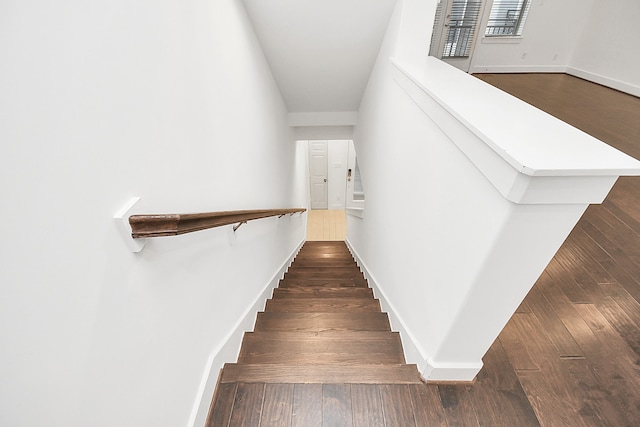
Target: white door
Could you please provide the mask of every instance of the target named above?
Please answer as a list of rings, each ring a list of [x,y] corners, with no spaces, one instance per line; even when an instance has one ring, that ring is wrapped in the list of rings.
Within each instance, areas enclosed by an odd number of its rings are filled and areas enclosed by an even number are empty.
[[[328,209],[327,174],[327,168],[328,154],[327,141],[309,141],[309,163],[310,185],[310,189],[311,209]]]
[[[345,140],[332,140],[328,142],[328,210],[344,210],[346,203],[346,187],[348,152],[348,145],[349,141]]]
[[[469,71],[476,36],[483,6],[483,0],[441,0],[437,8],[430,51],[430,55],[438,58],[466,72]]]

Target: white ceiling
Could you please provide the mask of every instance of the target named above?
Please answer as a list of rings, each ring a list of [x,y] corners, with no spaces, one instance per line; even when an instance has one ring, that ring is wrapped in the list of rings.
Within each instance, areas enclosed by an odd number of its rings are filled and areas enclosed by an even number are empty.
[[[247,11],[285,102],[290,112],[357,111],[369,76],[374,63],[396,0],[244,0]]]

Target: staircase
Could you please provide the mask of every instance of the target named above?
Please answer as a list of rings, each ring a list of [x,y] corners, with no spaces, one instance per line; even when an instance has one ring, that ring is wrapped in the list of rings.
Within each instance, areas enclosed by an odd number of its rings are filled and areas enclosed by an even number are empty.
[[[399,333],[391,331],[387,314],[382,312],[379,303],[343,242],[306,242],[271,298],[266,303],[265,311],[258,313],[254,331],[245,334],[237,362],[225,364],[219,382],[210,419],[218,419],[228,411],[238,397],[230,394],[252,389],[246,385],[255,384],[262,394],[265,389],[262,384],[422,384],[416,365],[406,365]]]
[[[381,312],[379,300],[374,299],[373,293],[343,242],[306,242],[288,272],[266,304],[265,311],[258,313],[254,331],[245,334],[237,363],[224,365],[221,383],[235,382],[286,383],[415,383],[420,381],[415,365],[406,365],[399,334],[391,331],[386,313]]]

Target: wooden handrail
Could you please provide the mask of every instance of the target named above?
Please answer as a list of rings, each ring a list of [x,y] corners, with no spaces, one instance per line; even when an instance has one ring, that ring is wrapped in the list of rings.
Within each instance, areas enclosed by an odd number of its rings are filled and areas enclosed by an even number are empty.
[[[240,224],[252,220],[264,218],[306,212],[305,208],[287,209],[245,210],[188,214],[167,214],[133,215],[129,217],[129,223],[131,226],[133,238],[143,238],[167,236],[171,236],[183,234],[236,223]]]

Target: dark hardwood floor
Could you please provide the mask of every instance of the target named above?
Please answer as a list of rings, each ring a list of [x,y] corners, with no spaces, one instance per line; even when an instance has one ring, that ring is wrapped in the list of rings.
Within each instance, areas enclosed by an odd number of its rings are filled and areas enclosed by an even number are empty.
[[[249,378],[230,377],[219,384],[210,426],[232,425],[263,426],[530,426],[639,426],[640,420],[640,178],[621,178],[604,203],[589,208],[484,358],[484,366],[473,386],[357,383],[343,377],[312,383],[272,382]],[[640,159],[640,99],[575,78],[559,74],[521,74],[517,75],[482,75],[478,77],[529,102],[635,157]],[[305,302],[297,302],[292,309],[259,314],[255,330],[291,332],[327,331],[325,314],[299,313]],[[317,305],[318,287],[359,289],[354,298],[372,298],[359,277],[336,281],[320,274],[309,282],[312,288],[301,290],[295,274],[284,279],[271,302],[296,294],[310,305]],[[389,331],[386,315],[352,302],[360,313],[354,318],[338,312],[330,313],[333,330]],[[339,307],[338,294],[328,294],[330,307]],[[246,347],[241,359],[251,352]]]

